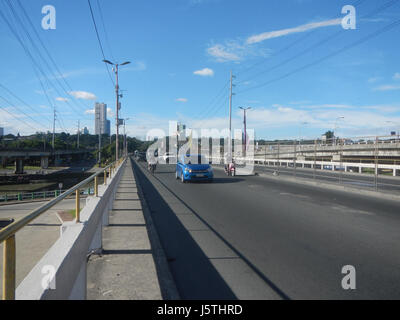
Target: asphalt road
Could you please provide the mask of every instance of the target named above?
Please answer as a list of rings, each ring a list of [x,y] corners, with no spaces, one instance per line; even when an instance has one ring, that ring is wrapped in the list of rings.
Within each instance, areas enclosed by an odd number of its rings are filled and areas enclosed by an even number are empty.
[[[316,169],[315,172],[315,180],[338,184],[346,185],[359,188],[375,190],[375,178],[373,174],[346,173],[337,171],[325,170]],[[400,177],[394,177],[390,176],[378,175],[377,185],[378,191],[388,191],[392,193],[396,193],[400,195]],[[294,171],[293,167],[283,167],[265,166],[255,165],[255,172],[271,174],[275,171],[279,171],[279,174],[289,176],[294,176]],[[295,173],[296,177],[314,179],[314,170],[309,168],[296,168]]]
[[[136,170],[138,179],[142,186],[179,292],[184,299],[386,299],[400,299],[400,203],[370,198],[341,191],[324,190],[314,187],[270,180],[260,176],[228,177],[220,170],[215,170],[214,183],[182,183],[174,178],[174,166],[159,165],[154,176],[143,170]],[[355,266],[356,273],[356,290],[344,290],[341,285],[343,277],[342,268],[347,265]]]

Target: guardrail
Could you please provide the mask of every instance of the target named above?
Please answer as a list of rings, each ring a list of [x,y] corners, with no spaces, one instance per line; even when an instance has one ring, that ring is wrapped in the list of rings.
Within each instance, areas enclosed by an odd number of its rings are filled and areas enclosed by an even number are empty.
[[[55,198],[64,193],[69,189],[60,190],[58,189],[59,190],[46,191],[42,191],[26,193],[22,193],[6,194],[0,195],[0,203],[7,203],[5,202],[32,200],[38,200],[42,199]],[[94,189],[95,188],[91,187],[80,191],[81,195],[90,195],[94,194]]]
[[[9,224],[4,228],[0,230],[0,243],[4,242],[3,253],[3,281],[2,300],[15,300],[16,278],[16,257],[15,234],[21,229],[52,207],[70,195],[75,193],[75,199],[76,223],[80,223],[80,190],[89,183],[94,180],[94,195],[98,197],[98,176],[104,173],[104,184],[107,185],[107,177],[111,178],[115,173],[120,164],[125,160],[121,157],[118,161],[111,164],[82,181],[73,187],[69,189],[54,199],[46,203],[22,218]]]

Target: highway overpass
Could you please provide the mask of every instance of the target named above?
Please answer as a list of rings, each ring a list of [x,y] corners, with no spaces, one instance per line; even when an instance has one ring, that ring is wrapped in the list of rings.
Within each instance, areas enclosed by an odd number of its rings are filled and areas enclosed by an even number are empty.
[[[26,160],[33,159],[40,159],[41,169],[48,169],[49,161],[51,158],[55,165],[61,165],[64,158],[72,159],[73,158],[77,159],[81,159],[89,154],[93,152],[93,150],[84,149],[76,150],[57,150],[51,151],[29,150],[24,149],[20,150],[15,149],[13,150],[0,150],[0,155],[2,166],[4,167],[10,162],[14,162],[15,166],[15,174],[24,174],[24,164]]]

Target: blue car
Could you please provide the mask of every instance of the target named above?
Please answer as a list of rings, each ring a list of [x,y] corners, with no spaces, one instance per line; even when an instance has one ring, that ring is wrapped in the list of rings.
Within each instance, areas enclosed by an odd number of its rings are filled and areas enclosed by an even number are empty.
[[[211,182],[213,179],[213,169],[209,163],[203,155],[187,155],[179,157],[176,167],[176,179],[180,179],[182,183],[189,181],[207,181]]]

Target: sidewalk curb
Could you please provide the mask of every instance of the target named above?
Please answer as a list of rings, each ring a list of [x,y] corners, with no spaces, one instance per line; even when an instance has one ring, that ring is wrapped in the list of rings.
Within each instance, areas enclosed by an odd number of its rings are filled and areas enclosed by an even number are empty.
[[[169,268],[167,259],[156,229],[152,219],[150,210],[145,197],[143,193],[142,187],[136,173],[136,170],[132,170],[135,178],[138,192],[142,207],[143,214],[145,218],[151,244],[154,254],[154,260],[155,262],[160,285],[161,293],[164,300],[179,300],[181,299],[174,280],[171,273]],[[138,169],[142,171],[140,167],[134,160],[130,158],[131,163],[134,164]],[[134,168],[132,164],[132,169]]]

